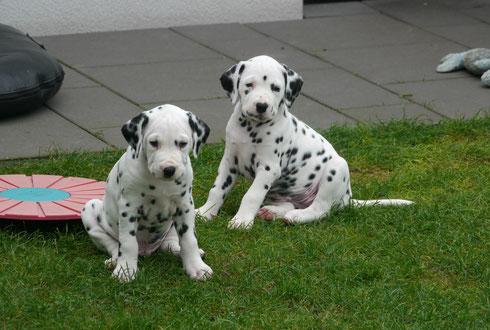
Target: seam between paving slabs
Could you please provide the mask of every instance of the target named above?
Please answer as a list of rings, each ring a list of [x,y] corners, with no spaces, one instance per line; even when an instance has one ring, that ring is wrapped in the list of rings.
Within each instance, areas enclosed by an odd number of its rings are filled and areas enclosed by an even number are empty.
[[[48,105],[43,103],[43,107],[44,106],[54,113],[70,123],[82,130],[103,143],[116,150],[120,149],[116,146],[106,141],[102,138],[101,137],[82,126],[71,120],[54,109]]]
[[[212,47],[181,32],[177,31],[170,27],[169,30],[189,40],[197,43],[202,46],[223,56],[235,62],[239,62],[240,60],[235,58]],[[313,97],[308,95],[301,91],[300,94],[313,101],[339,114],[357,122],[359,122],[359,120],[351,116],[346,114],[335,108],[325,103],[320,101]],[[259,32],[259,33],[269,38],[273,39],[269,36]],[[275,39],[279,41],[285,43],[278,39]],[[254,32],[258,32],[253,29]],[[309,55],[311,54],[306,53]]]
[[[229,99],[226,97],[218,96],[216,97],[208,97],[189,99],[181,99],[167,100],[161,101],[143,102],[139,105],[146,106],[154,104],[160,104],[178,102],[188,102],[203,101],[218,100]]]
[[[355,121],[356,122],[360,122],[360,120],[354,117],[343,112],[342,111],[327,104],[322,101],[319,100],[314,97],[301,92],[299,93],[303,95],[303,96],[325,107],[350,119]]]
[[[467,48],[469,49],[473,47],[471,47],[467,45],[449,38],[426,29],[426,28],[419,26],[404,20],[378,8],[375,7],[368,3],[364,2],[364,4],[381,14],[386,16],[397,21],[417,28],[425,32],[441,38]],[[483,23],[488,25],[488,23],[478,18],[464,13],[459,13],[465,16],[471,18],[481,23]],[[452,10],[454,8],[448,7]]]
[[[140,104],[120,93],[108,86],[87,74],[72,66],[61,60],[57,58],[57,61],[76,72],[88,79],[96,83],[100,86],[106,89],[112,93],[129,102],[134,105],[143,110],[147,110],[145,108],[140,105]]]
[[[387,83],[384,85],[388,86],[397,85],[402,85],[420,82],[436,82],[452,80],[474,79],[474,76],[473,76],[468,73],[468,76],[451,77],[443,78],[438,78],[418,80],[409,80],[401,82],[393,82]]]
[[[171,63],[178,61],[176,60],[155,60],[151,61],[140,62],[128,63],[113,64],[97,65],[88,65],[80,66],[80,68],[104,68],[119,67],[130,66],[145,65],[150,64]],[[179,59],[178,62],[190,62],[204,60],[213,60],[218,58],[216,57],[199,57],[201,58],[183,59]]]
[[[169,30],[178,35],[185,38],[202,46],[212,51],[229,59],[235,62],[238,62],[239,60],[220,51],[210,46],[185,34],[176,30],[172,27],[170,27]]]
[[[351,71],[333,62],[327,60],[317,55],[311,53],[293,44],[287,42],[281,39],[275,37],[256,29],[253,27],[246,24],[244,25],[252,30],[265,36],[281,42],[305,54],[313,57],[321,61],[331,65],[338,69],[355,76],[369,83],[390,93],[396,96],[400,97],[400,94],[393,91],[383,86],[376,83],[361,75],[357,74],[354,75]],[[431,108],[427,105],[425,103],[421,103],[407,97],[403,97],[403,98],[436,114],[444,118],[449,119],[449,117]],[[330,108],[345,115],[345,114],[336,109],[329,107]],[[309,97],[313,100],[315,99]]]

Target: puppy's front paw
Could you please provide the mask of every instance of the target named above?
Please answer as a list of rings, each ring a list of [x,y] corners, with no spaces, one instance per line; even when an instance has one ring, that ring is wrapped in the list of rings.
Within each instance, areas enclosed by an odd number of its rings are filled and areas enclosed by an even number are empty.
[[[200,261],[186,267],[185,268],[186,273],[192,278],[197,280],[204,281],[212,276],[213,272],[211,268],[206,264],[204,262]]]
[[[196,214],[197,215],[198,215],[205,221],[210,221],[215,219],[218,212],[217,211],[213,206],[209,206],[205,205],[195,210]]]
[[[228,228],[231,229],[251,229],[253,225],[254,221],[254,219],[244,218],[240,218],[236,216],[228,223]]]
[[[112,275],[113,278],[119,279],[120,282],[124,283],[129,282],[135,279],[137,271],[137,267],[133,266],[131,266],[127,263],[118,263],[115,268]]]

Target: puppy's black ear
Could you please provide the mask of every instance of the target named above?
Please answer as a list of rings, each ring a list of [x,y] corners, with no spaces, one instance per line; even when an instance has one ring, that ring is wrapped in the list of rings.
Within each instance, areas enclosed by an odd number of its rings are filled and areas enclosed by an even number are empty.
[[[220,80],[222,86],[225,91],[227,92],[228,96],[230,96],[234,89],[233,78],[233,76],[236,70],[236,64],[235,64],[221,75]]]
[[[122,133],[124,137],[128,143],[135,151],[135,155],[137,158],[141,150],[144,130],[149,120],[148,116],[144,113],[140,113],[140,114],[136,116],[123,125],[121,129]]]
[[[294,71],[290,69],[284,64],[283,65],[284,70],[283,72],[285,83],[285,90],[283,99],[287,107],[290,108],[301,90],[303,83],[303,78],[298,74]]]
[[[210,129],[207,124],[198,117],[191,112],[187,112],[188,117],[189,125],[192,131],[192,144],[193,154],[196,159],[201,148],[206,142],[210,132]]]
[[[239,95],[238,89],[240,82],[240,78],[242,73],[245,68],[245,64],[242,62],[234,65],[229,69],[222,74],[220,78],[220,81],[223,88],[226,91],[232,102],[234,105],[238,101]]]

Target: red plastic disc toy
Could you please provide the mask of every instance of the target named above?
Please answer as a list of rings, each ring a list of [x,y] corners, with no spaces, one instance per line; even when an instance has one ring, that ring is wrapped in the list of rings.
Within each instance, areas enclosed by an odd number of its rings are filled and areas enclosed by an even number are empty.
[[[14,174],[10,175],[0,175],[0,218],[27,220],[59,220],[80,219],[81,211],[87,201],[95,198],[102,199],[105,191],[105,182],[95,181],[97,180],[75,177],[68,177],[49,175],[36,175],[28,176],[21,174]]]

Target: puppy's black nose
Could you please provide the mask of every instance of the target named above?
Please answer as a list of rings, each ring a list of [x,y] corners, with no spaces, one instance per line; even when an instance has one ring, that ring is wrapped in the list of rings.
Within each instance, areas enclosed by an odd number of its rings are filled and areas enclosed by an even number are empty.
[[[256,106],[257,112],[260,114],[265,113],[268,107],[268,104],[266,103],[257,103]]]
[[[176,170],[177,169],[173,166],[168,166],[163,169],[163,174],[165,178],[171,178],[174,174]]]

